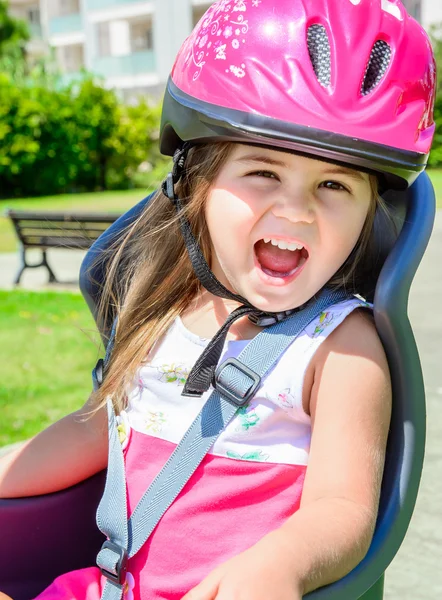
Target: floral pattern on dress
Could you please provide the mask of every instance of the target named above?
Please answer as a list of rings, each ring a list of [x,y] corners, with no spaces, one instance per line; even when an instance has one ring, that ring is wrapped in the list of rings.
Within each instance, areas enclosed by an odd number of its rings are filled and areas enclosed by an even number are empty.
[[[283,410],[288,411],[294,408],[295,404],[295,399],[291,392],[291,388],[286,388],[278,393],[276,402]]]
[[[117,425],[117,430],[120,444],[123,445],[126,440],[127,436],[126,424],[123,422],[119,422],[121,423]]]
[[[146,430],[155,433],[159,433],[163,430],[163,426],[167,421],[165,413],[160,411],[152,412],[154,411],[148,411],[146,417]]]
[[[189,370],[186,366],[181,363],[177,364],[173,363],[171,364],[164,364],[158,367],[156,367],[159,374],[159,379],[166,383],[175,383],[179,386],[184,386],[187,380],[189,374]]]
[[[264,462],[268,460],[270,455],[265,453],[261,450],[254,450],[247,452],[242,455],[234,451],[228,450],[226,453],[227,457],[240,460],[246,460],[253,461]]]
[[[118,438],[122,448],[124,451],[129,442],[130,433],[131,431],[131,427],[125,411],[123,411],[118,415],[116,417],[116,426]]]
[[[142,378],[140,374],[138,374],[137,385],[137,390],[139,398],[141,399],[143,393],[144,387],[144,383]]]
[[[126,600],[134,600],[134,596],[133,591],[135,587],[135,580],[133,576],[130,572],[126,572],[126,580],[123,587],[123,599]]]
[[[256,412],[256,407],[252,404],[247,405],[249,406],[241,407],[236,411],[236,416],[239,422],[237,428],[236,426],[236,431],[247,431],[252,428],[256,426],[259,422],[260,418]]]
[[[317,324],[312,334],[312,338],[315,338],[322,334],[325,329],[333,323],[335,317],[339,316],[330,311],[323,311],[319,316]]]

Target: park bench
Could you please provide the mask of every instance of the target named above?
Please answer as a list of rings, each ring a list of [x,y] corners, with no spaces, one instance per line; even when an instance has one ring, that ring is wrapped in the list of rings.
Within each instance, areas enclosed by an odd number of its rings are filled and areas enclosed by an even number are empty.
[[[6,214],[11,219],[20,243],[21,263],[14,282],[19,285],[24,270],[28,268],[46,267],[49,274],[49,282],[54,283],[58,282],[57,278],[47,259],[47,249],[56,248],[76,250],[88,250],[94,242],[120,215],[105,213],[83,213],[43,212],[8,210]],[[30,264],[27,259],[27,250],[35,248],[41,250],[42,254],[41,262],[34,264]]]

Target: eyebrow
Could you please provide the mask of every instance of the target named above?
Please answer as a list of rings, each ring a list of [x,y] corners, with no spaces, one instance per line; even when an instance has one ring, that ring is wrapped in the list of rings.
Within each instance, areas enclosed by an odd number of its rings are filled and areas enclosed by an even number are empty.
[[[247,155],[240,158],[235,161],[238,162],[256,162],[263,163],[271,165],[284,167],[289,169],[289,166],[284,162],[280,160],[275,159],[265,155],[257,154],[253,154],[251,155]]]
[[[367,182],[369,180],[364,176],[365,174],[359,171],[351,169],[348,169],[344,167],[336,167],[325,170],[327,171],[323,174],[326,174],[344,175],[357,181]]]
[[[291,168],[288,164],[281,160],[276,159],[266,155],[256,154],[251,154],[238,158],[235,162],[253,162],[262,163],[275,166],[279,166],[285,168]],[[360,182],[367,182],[367,179],[362,172],[344,167],[337,166],[326,168],[322,175],[343,175]]]

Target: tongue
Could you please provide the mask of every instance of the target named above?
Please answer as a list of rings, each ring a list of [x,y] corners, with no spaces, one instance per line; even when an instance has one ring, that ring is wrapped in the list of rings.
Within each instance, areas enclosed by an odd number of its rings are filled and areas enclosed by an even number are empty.
[[[275,273],[287,274],[294,270],[299,264],[301,257],[301,252],[298,250],[294,251],[288,250],[283,250],[276,246],[274,246],[270,243],[266,243],[262,240],[255,244],[255,252],[262,269],[274,272]]]

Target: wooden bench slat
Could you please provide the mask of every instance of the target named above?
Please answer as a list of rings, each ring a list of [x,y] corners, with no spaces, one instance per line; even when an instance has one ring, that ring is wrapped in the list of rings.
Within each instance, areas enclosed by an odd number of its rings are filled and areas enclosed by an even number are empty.
[[[96,228],[90,229],[89,228],[83,229],[75,228],[77,229],[61,228],[41,228],[33,227],[35,228],[28,227],[21,229],[21,233],[23,237],[30,236],[45,235],[49,232],[54,235],[71,235],[69,234],[79,235],[83,234],[92,237],[97,237],[103,233],[107,228],[107,226],[100,229]]]
[[[98,228],[102,229],[109,226],[109,222],[62,222],[51,222],[25,221],[17,222],[21,229],[26,228],[56,229],[64,229],[68,230],[70,229],[74,230],[86,228]]]
[[[53,232],[48,231],[44,234],[31,234],[23,237],[23,241],[31,241],[35,243],[39,240],[52,240],[56,242],[61,239],[73,240],[74,239],[85,239],[83,240],[93,241],[98,238],[90,236],[83,235],[77,232],[76,234],[68,235],[62,235],[58,234],[54,235]]]
[[[27,247],[38,247],[44,249],[54,248],[79,249],[89,249],[95,240],[93,239],[74,237],[67,238],[57,237],[56,238],[47,236],[39,239],[28,239],[24,245]]]
[[[107,222],[112,223],[122,215],[109,213],[82,213],[44,212],[18,211],[12,210],[8,210],[6,214],[13,220],[27,220],[42,221],[65,222],[73,222],[77,221],[81,222],[85,221],[94,222]]]

